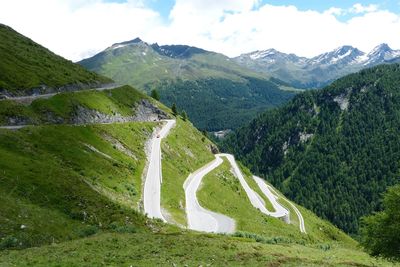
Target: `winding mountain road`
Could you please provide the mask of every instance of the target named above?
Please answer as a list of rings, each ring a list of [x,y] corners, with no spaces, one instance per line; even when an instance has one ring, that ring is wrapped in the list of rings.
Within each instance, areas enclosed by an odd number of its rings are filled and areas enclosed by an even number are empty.
[[[282,218],[285,222],[290,223],[289,215],[289,211],[279,204],[271,193],[266,186],[265,182],[259,178],[260,179],[255,179],[256,182],[265,196],[269,199],[275,210],[275,212],[269,211],[265,206],[263,199],[259,196],[257,192],[250,188],[241,171],[235,160],[234,156],[229,154],[220,154],[226,157],[230,163],[232,167],[235,174],[239,180],[247,195],[252,205],[266,215],[271,216],[277,218]]]
[[[194,230],[207,232],[224,233],[233,233],[235,230],[235,221],[231,218],[227,216],[214,212],[208,210],[202,207],[199,203],[197,198],[196,193],[201,183],[203,177],[210,172],[222,164],[223,162],[222,158],[218,155],[216,155],[216,159],[188,176],[183,186],[185,190],[186,206],[186,211],[188,223],[188,228]]]
[[[286,223],[290,223],[289,211],[280,204],[277,201],[278,197],[273,194],[264,180],[259,177],[255,176],[253,176],[253,178],[259,187],[262,192],[268,199],[272,205],[276,212],[272,212],[268,211],[268,215],[277,218],[282,218]]]
[[[270,187],[259,177],[253,176],[254,179],[264,195],[268,198],[275,210],[276,211],[269,211],[265,206],[264,200],[249,186],[238,166],[233,155],[227,154],[215,154],[216,159],[188,176],[184,184],[186,203],[186,210],[188,221],[188,225],[189,229],[207,232],[232,233],[235,228],[235,221],[231,218],[224,215],[207,210],[200,205],[197,199],[196,193],[201,184],[202,178],[207,174],[222,164],[223,160],[222,157],[226,157],[232,166],[234,174],[238,178],[241,185],[245,191],[252,205],[264,214],[277,218],[282,218],[286,223],[290,223],[289,211],[277,202],[277,195],[273,194]],[[288,200],[285,200],[292,205]],[[299,223],[304,226],[304,220],[303,224]]]
[[[145,180],[144,189],[144,197],[143,195],[144,209],[145,213],[151,218],[156,218],[166,221],[162,214],[160,201],[161,197],[162,170],[161,157],[161,139],[167,136],[171,128],[175,125],[176,121],[174,120],[166,120],[165,119],[166,123],[159,132],[155,134],[151,140],[151,150],[149,158],[149,164]]]
[[[284,197],[282,196],[281,198],[285,200],[293,209],[298,217],[299,221],[299,225],[300,231],[301,232],[306,234],[307,233],[305,227],[304,219],[301,213],[295,205],[290,201]],[[275,191],[276,190],[269,185],[265,185],[272,191],[277,198],[279,194]]]

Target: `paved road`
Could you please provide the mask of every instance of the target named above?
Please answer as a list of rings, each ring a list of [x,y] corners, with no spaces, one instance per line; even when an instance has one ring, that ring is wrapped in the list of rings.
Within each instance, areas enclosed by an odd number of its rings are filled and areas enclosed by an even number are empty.
[[[174,120],[166,120],[166,124],[162,127],[161,131],[154,136],[151,141],[151,151],[149,159],[149,164],[145,180],[144,189],[144,210],[148,217],[153,218],[158,218],[166,222],[166,221],[161,212],[161,206],[160,202],[161,192],[162,175],[161,154],[161,139],[167,136],[171,128],[175,125],[176,121]]]
[[[305,225],[304,220],[304,219],[301,213],[295,205],[290,201],[284,197],[282,196],[281,198],[285,200],[293,208],[295,212],[298,217],[299,221],[299,224],[300,232],[305,233],[306,233]],[[276,196],[280,195],[269,185],[266,186],[273,192],[275,196]]]
[[[12,97],[8,97],[4,99],[6,99],[13,100],[20,103],[30,104],[33,101],[37,99],[44,98],[44,99],[49,98],[56,95],[65,92],[54,92],[56,93],[43,94],[26,96]],[[107,85],[98,88],[79,90],[75,90],[71,92],[74,92],[90,91],[93,90],[100,91],[112,89],[119,87],[120,87],[120,85],[113,84]],[[64,91],[67,92],[69,91]]]
[[[253,176],[253,178],[259,187],[262,192],[268,199],[271,203],[273,207],[275,210],[275,212],[268,211],[268,215],[277,218],[282,218],[286,223],[290,223],[289,211],[277,202],[278,197],[273,194],[264,180],[259,177],[255,176]]]
[[[216,155],[216,159],[188,176],[183,186],[185,191],[186,207],[186,211],[188,222],[188,228],[194,230],[207,232],[224,233],[233,233],[235,230],[235,221],[231,218],[227,216],[214,212],[208,210],[202,207],[199,203],[197,198],[196,193],[201,183],[202,179],[205,175],[213,170],[222,164],[223,160],[219,155]]]
[[[23,128],[29,125],[19,125],[17,126],[0,126],[0,129],[17,130]]]

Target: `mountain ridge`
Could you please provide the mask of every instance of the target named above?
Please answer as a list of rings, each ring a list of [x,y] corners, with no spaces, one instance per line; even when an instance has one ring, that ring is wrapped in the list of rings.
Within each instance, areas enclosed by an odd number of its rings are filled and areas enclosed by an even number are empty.
[[[283,53],[274,49],[260,50],[243,54],[233,59],[242,65],[259,72],[266,73],[291,84],[293,86],[304,88],[315,88],[322,87],[328,84],[332,81],[343,76],[360,70],[364,68],[372,67],[379,64],[387,63],[400,62],[400,50],[394,50],[384,43],[375,47],[374,49],[367,53],[349,45],[341,46],[333,50],[310,58],[298,56],[294,54],[289,54]]]
[[[199,48],[185,45],[171,45],[161,46],[134,39],[135,41],[117,43],[94,56],[78,63],[88,69],[109,77],[121,84],[128,84],[148,93],[154,89],[158,91],[161,101],[170,107],[175,102],[180,110],[185,110],[197,127],[210,131],[236,128],[242,123],[250,119],[263,109],[274,107],[291,98],[297,92],[288,90],[279,83],[269,79],[264,75],[242,67],[226,56]]]

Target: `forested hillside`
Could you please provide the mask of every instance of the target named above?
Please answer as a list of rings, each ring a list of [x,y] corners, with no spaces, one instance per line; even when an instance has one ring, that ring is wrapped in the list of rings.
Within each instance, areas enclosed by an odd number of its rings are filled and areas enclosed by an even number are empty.
[[[172,82],[166,82],[159,85],[160,100],[169,106],[176,102],[179,109],[188,112],[190,118],[198,128],[213,131],[240,127],[255,117],[258,113],[262,112],[267,108],[273,108],[280,104],[287,102],[295,93],[291,92],[283,92],[275,83],[260,79],[247,77],[247,81],[238,82],[227,79],[203,79],[195,81],[186,81],[180,80]]]
[[[11,95],[22,95],[34,93],[42,93],[56,91],[60,89],[68,90],[74,90],[82,88],[97,87],[104,83],[109,83],[113,80],[101,76],[95,73],[88,71],[82,67],[55,54],[5,25],[0,24],[0,94]]]
[[[240,129],[225,140],[223,147],[237,156],[257,173],[265,177],[286,194],[324,218],[328,219],[341,228],[350,233],[357,233],[359,218],[381,208],[380,196],[387,186],[399,183],[400,144],[400,64],[393,65],[383,65],[344,77],[322,90],[309,92],[298,95],[285,106],[260,115],[248,125]]]

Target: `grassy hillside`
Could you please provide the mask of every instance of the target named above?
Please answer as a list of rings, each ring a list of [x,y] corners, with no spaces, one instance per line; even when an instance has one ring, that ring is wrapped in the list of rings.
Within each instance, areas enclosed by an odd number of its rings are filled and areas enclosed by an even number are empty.
[[[48,99],[36,99],[29,105],[19,104],[12,100],[0,100],[0,124],[4,125],[19,124],[48,124],[71,123],[75,122],[82,114],[83,110],[92,110],[104,115],[126,117],[135,115],[135,109],[139,102],[144,99],[151,103],[155,103],[151,98],[141,93],[129,86],[122,86],[122,87],[110,90],[99,91],[93,90],[73,92],[67,92],[58,94]]]
[[[80,66],[69,61],[55,54],[5,25],[0,24],[0,94],[21,95],[33,93],[33,89],[42,88],[36,91],[42,93],[55,90],[61,87],[75,89],[93,87],[99,87],[101,84],[113,82],[111,80],[102,76],[86,70]]]
[[[21,248],[68,240],[95,233],[100,229],[110,229],[114,227],[136,227],[143,224],[144,218],[136,213],[141,196],[141,176],[145,161],[144,143],[150,134],[155,123],[128,123],[126,124],[82,126],[43,126],[29,127],[16,131],[0,129],[0,200],[0,248],[15,247]],[[115,146],[116,141],[123,145],[127,151],[123,151]],[[114,144],[108,140],[114,140]]]
[[[278,264],[302,266],[322,265],[343,266],[362,264],[369,266],[388,263],[374,260],[354,246],[353,242],[335,231],[320,238],[312,236],[314,231],[326,231],[328,224],[310,213],[308,220],[315,220],[308,236],[300,235],[296,226],[284,225],[279,221],[250,212],[248,220],[235,236],[225,236],[195,233],[146,218],[140,213],[142,194],[142,175],[145,162],[144,145],[157,123],[130,122],[104,125],[54,125],[32,126],[14,131],[0,129],[0,266],[32,265],[37,266],[127,265],[207,264],[232,266],[243,264],[253,265]],[[176,223],[185,225],[183,189],[182,185],[188,174],[213,159],[211,142],[189,123],[178,118],[177,124],[163,142],[163,171],[162,206]],[[127,99],[127,88],[101,92],[94,91],[61,94],[46,100],[34,101],[25,111],[39,115],[33,107],[37,105],[68,115],[70,110],[68,103],[79,104],[105,112],[122,112],[126,107],[130,107],[141,97]],[[240,211],[249,206],[243,198],[235,199],[235,192],[227,191],[226,198],[237,202]],[[255,216],[259,224],[251,227],[245,226],[252,223],[251,216]],[[265,219],[267,229],[263,228]]]
[[[375,259],[360,251],[338,247],[320,246],[310,246],[279,244],[272,244],[256,242],[252,239],[202,234],[180,231],[169,231],[150,234],[146,233],[104,234],[99,234],[93,237],[47,246],[19,251],[8,251],[0,252],[0,261],[5,266],[29,265],[34,266],[147,266],[208,266],[336,266],[394,266],[393,264]]]
[[[398,88],[400,81],[400,65],[395,65],[383,65],[354,74],[341,79],[321,91],[309,92],[298,95],[284,107],[262,114],[248,125],[240,129],[225,141],[224,147],[236,155],[255,172],[266,177],[283,192],[298,203],[303,205],[348,232],[356,233],[358,229],[358,220],[362,216],[381,209],[380,196],[388,186],[399,182],[400,142],[399,128],[400,96]]]
[[[230,128],[236,128],[254,117],[257,113],[285,102],[295,95],[296,91],[281,90],[281,85],[273,81],[268,80],[262,75],[242,67],[223,55],[187,46],[164,46],[150,45],[137,39],[130,42],[117,44],[90,58],[80,62],[84,67],[109,77],[121,84],[128,84],[148,92],[156,88],[159,92],[161,101],[170,107],[175,102],[180,110],[185,110],[193,122],[198,128],[213,131]]]

